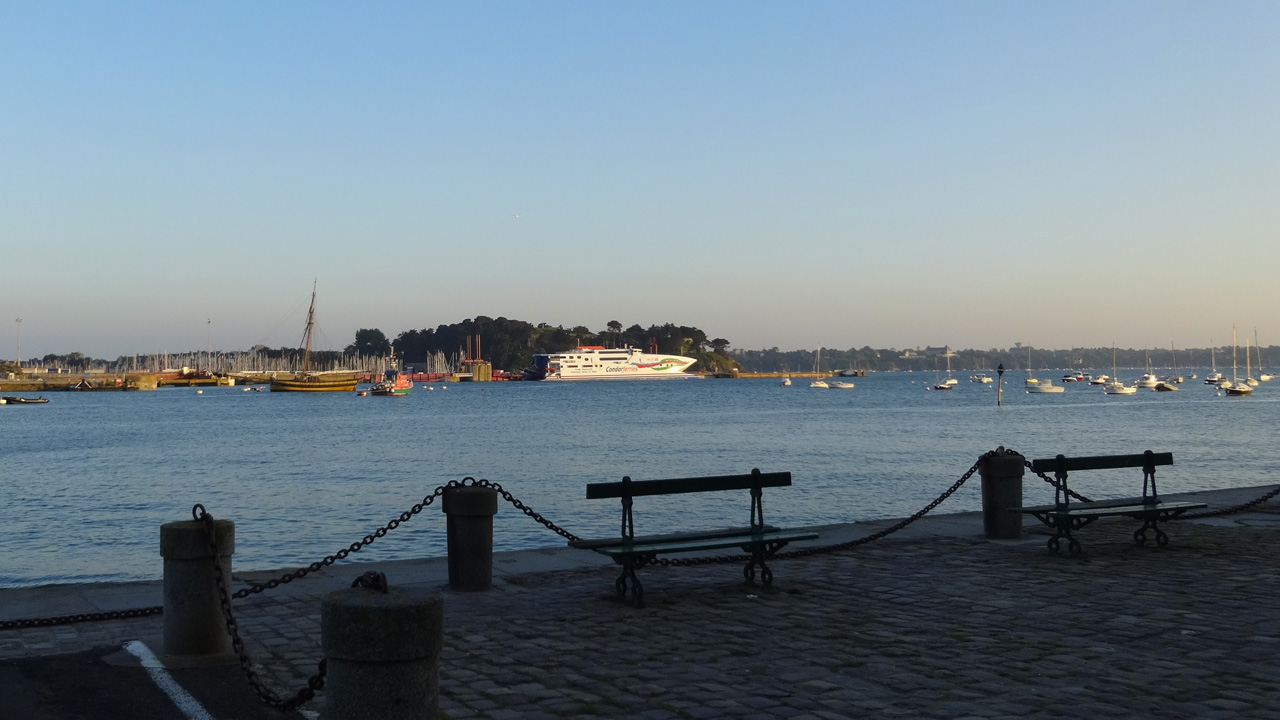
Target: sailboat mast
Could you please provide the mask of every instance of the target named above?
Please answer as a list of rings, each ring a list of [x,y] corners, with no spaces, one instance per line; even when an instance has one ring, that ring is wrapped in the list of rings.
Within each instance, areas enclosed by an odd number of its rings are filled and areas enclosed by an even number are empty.
[[[1232,381],[1233,385],[1237,384],[1237,342],[1236,327],[1233,323],[1233,372]]]
[[[314,309],[316,294],[316,284],[313,280],[313,291],[304,334],[304,356],[302,370],[304,373],[308,371],[309,365],[309,357],[311,345],[312,330],[314,322]]]

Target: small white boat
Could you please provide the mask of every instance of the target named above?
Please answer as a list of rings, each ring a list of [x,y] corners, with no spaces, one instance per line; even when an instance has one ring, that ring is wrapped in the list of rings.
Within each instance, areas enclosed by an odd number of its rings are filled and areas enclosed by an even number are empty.
[[[832,380],[828,384],[831,389],[852,389],[856,386],[852,382],[837,380]]]
[[[1126,386],[1117,377],[1103,385],[1104,393],[1110,395],[1131,395],[1137,393],[1137,388],[1133,386]],[[1117,373],[1116,366],[1116,352],[1113,344],[1113,374]],[[1105,375],[1100,377],[1106,377]]]
[[[1224,380],[1224,376],[1216,370],[1216,355],[1215,350],[1212,346],[1212,339],[1211,342],[1211,372],[1205,376],[1204,384],[1219,385]]]
[[[991,378],[985,374],[981,373],[970,376],[969,381],[974,382],[985,384],[989,384],[993,382]]]
[[[1132,395],[1137,393],[1137,386],[1126,386],[1120,380],[1116,380],[1103,385],[1104,393],[1110,395]]]
[[[1237,368],[1236,359],[1236,330],[1233,324],[1233,382],[1224,381],[1219,387],[1224,391],[1227,396],[1250,396],[1254,389],[1246,382],[1236,381],[1236,372]],[[1248,354],[1246,360],[1248,364]]]
[[[1110,379],[1110,375],[1102,374],[1092,378],[1088,381],[1090,385],[1106,385]]]
[[[788,377],[784,377],[780,383],[780,386],[787,387],[791,385],[791,379]]]
[[[1065,387],[1052,384],[1052,379],[1047,379],[1039,381],[1034,385],[1029,385],[1025,388],[1027,393],[1060,393],[1065,392]]]
[[[828,389],[829,387],[828,383],[822,379],[821,372],[821,346],[819,346],[817,350],[815,362],[815,373],[818,377],[813,380],[809,386],[812,388]]]

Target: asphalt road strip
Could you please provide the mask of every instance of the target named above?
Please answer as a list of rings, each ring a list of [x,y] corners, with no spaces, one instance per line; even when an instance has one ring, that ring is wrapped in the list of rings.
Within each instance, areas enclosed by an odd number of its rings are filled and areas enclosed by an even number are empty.
[[[174,702],[175,706],[191,720],[214,720],[213,716],[206,711],[202,705],[170,676],[163,664],[146,645],[139,641],[130,641],[124,645],[124,649],[139,659],[143,667],[157,686]]]

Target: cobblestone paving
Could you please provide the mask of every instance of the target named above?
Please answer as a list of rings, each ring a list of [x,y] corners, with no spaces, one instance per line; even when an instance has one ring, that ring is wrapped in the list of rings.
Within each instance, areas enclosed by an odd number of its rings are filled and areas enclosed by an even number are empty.
[[[1132,544],[1133,522],[1102,521],[1078,534],[1088,555],[1078,559],[1049,555],[1041,542],[1003,543],[955,539],[883,541],[856,550],[774,563],[775,587],[767,591],[743,585],[738,566],[644,569],[647,606],[638,610],[611,598],[615,570],[605,568],[523,575],[486,593],[446,594],[446,640],[440,666],[442,707],[449,718],[790,718],[807,720],[867,717],[989,718],[1137,716],[1171,718],[1280,718],[1280,640],[1277,568],[1280,531],[1183,523],[1169,526],[1171,545],[1161,550]],[[301,686],[319,658],[317,597],[260,596],[237,602],[241,631],[265,673],[289,691]],[[143,619],[0,633],[0,657],[67,652],[160,633],[161,619]]]

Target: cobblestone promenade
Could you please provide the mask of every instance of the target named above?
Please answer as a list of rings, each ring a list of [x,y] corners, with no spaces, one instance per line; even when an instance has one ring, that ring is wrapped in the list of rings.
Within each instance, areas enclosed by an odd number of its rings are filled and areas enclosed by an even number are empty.
[[[1280,544],[1280,517],[1263,512],[1252,526],[1223,521],[1173,523],[1169,548],[1136,547],[1131,541],[1132,521],[1106,520],[1079,533],[1088,555],[1079,560],[1047,554],[1042,533],[1012,543],[947,537],[884,540],[852,551],[775,562],[775,589],[764,591],[743,586],[737,565],[645,569],[647,607],[637,609],[611,599],[614,567],[603,566],[511,576],[488,593],[446,593],[446,640],[441,665],[442,708],[450,718],[802,718],[911,717],[946,718],[1109,717],[1280,718],[1280,586],[1275,563]],[[318,596],[281,593],[236,602],[242,631],[265,674],[290,690],[301,686],[319,658]],[[0,658],[75,651],[160,634],[160,617],[0,633]]]

